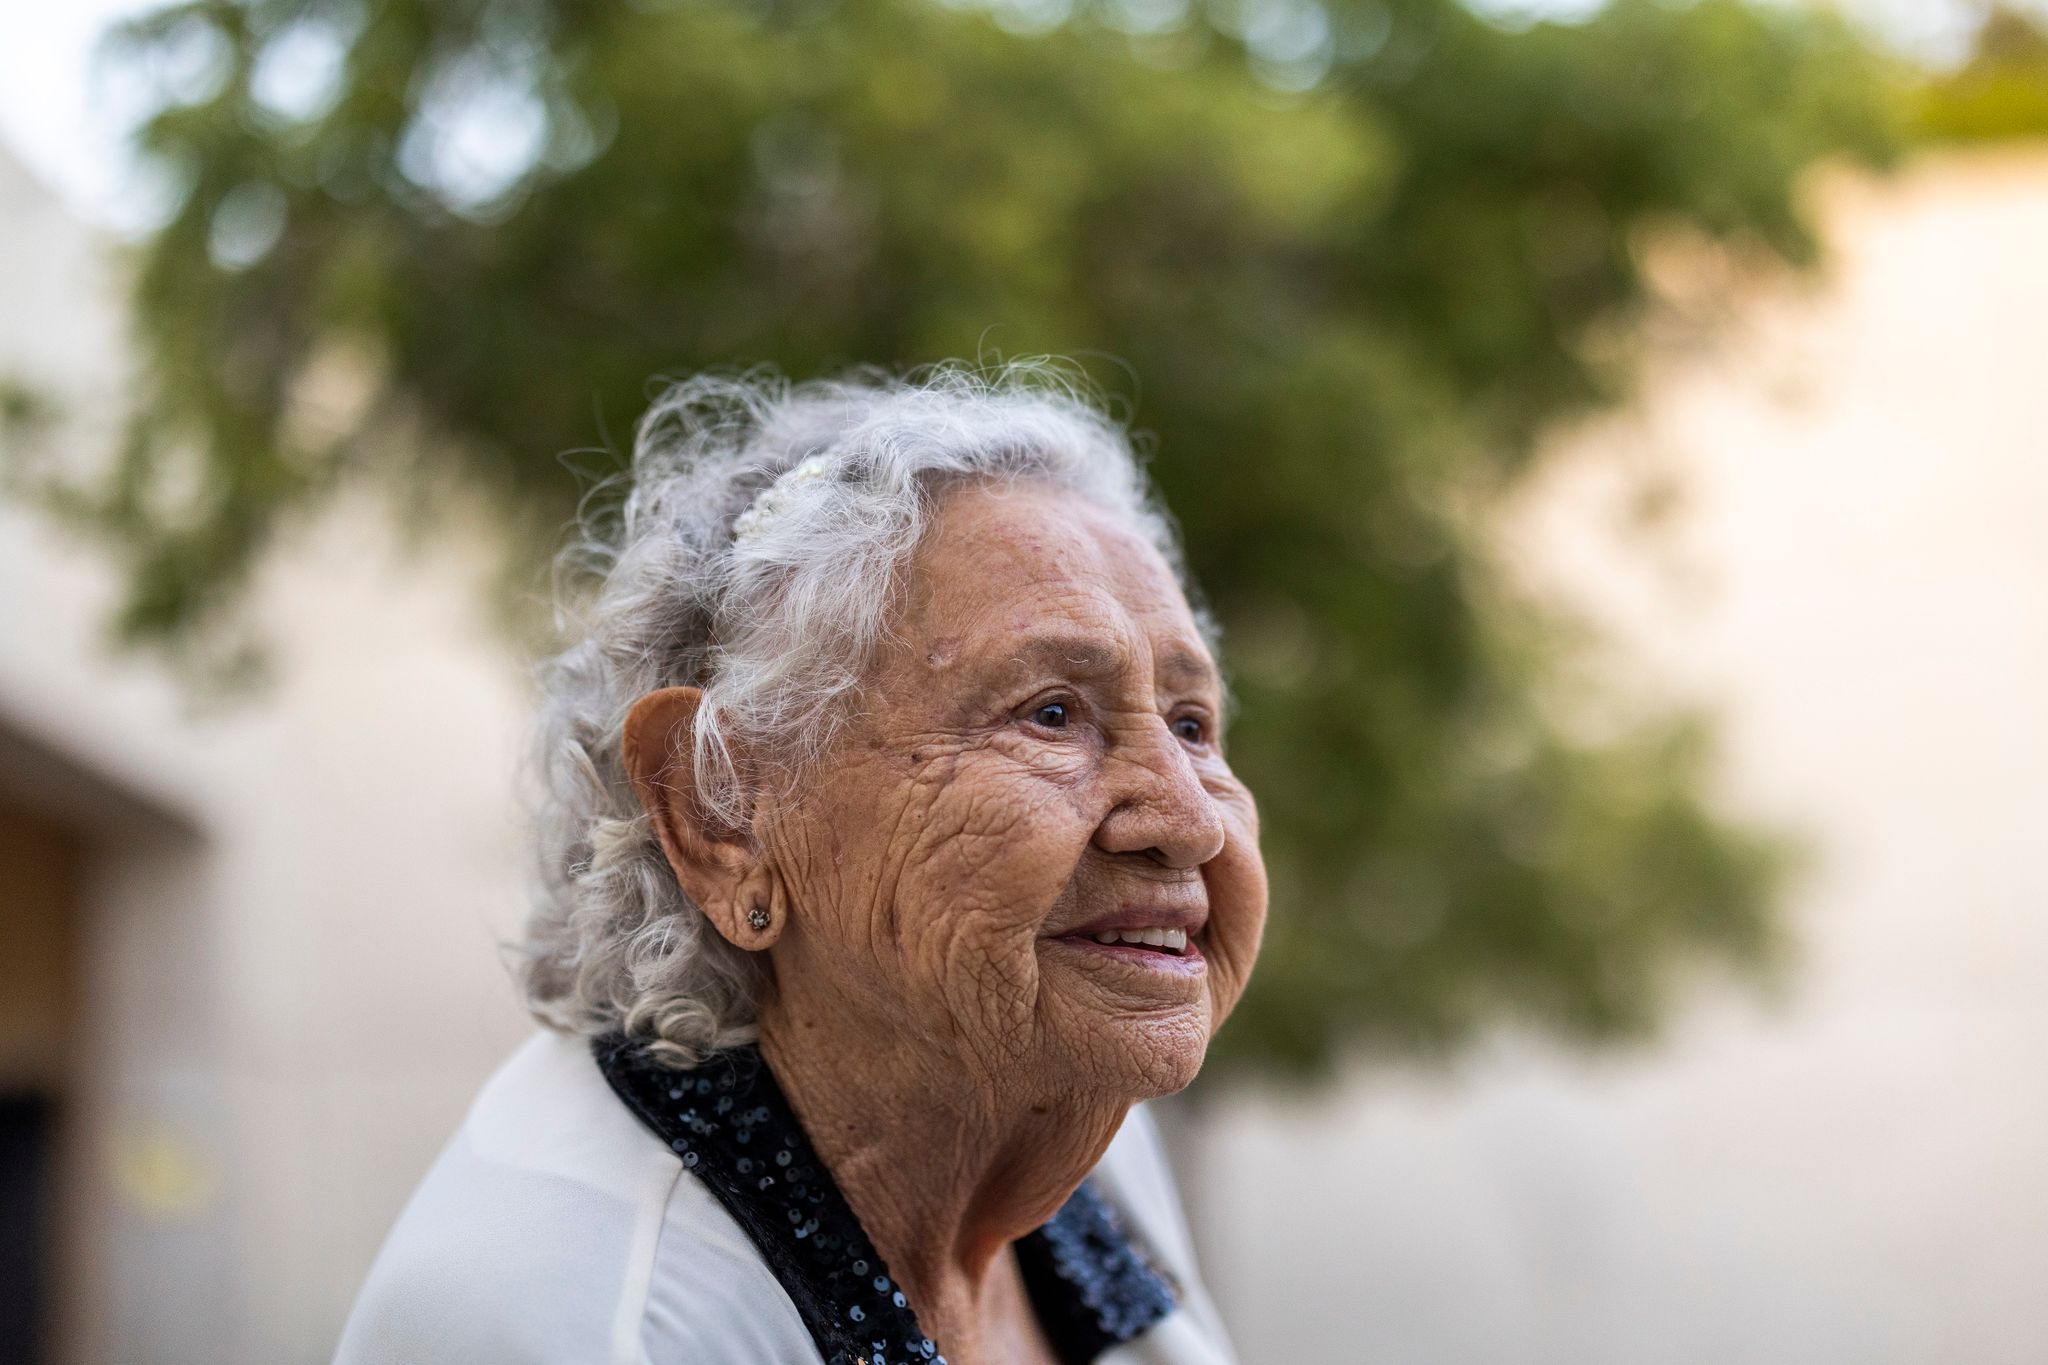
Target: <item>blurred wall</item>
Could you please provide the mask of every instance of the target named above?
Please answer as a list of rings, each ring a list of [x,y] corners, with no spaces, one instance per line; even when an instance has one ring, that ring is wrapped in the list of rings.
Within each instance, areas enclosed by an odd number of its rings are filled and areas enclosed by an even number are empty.
[[[520,672],[476,609],[482,539],[458,524],[439,526],[428,553],[407,561],[393,551],[384,507],[346,499],[264,575],[258,612],[276,650],[276,685],[253,706],[195,715],[153,667],[100,646],[114,584],[100,562],[13,503],[0,504],[0,806],[81,850],[66,933],[80,942],[63,1080],[58,1313],[68,1360],[312,1362],[328,1357],[344,1312],[383,1233],[487,1070],[525,1030],[494,951],[522,914],[522,857],[511,790],[525,711]],[[99,250],[12,161],[0,157],[0,372],[33,383],[66,413],[63,459],[98,458],[121,382],[119,321]]]
[[[1730,800],[1806,832],[1817,860],[1792,903],[1800,963],[1776,1004],[1708,985],[1659,1046],[1591,1059],[1505,1036],[1444,1072],[1362,1069],[1330,1098],[1244,1104],[1212,1135],[1198,1178],[1210,1192],[1210,1270],[1248,1360],[1477,1365],[2038,1365],[2048,1353],[2048,777],[2048,147],[1926,159],[1895,182],[1843,181],[1819,187],[1834,265],[1819,290],[1760,299],[1712,352],[1660,363],[1637,411],[1562,438],[1561,463],[1524,511],[1511,544],[1535,579],[1613,626],[1644,661],[1642,687],[1702,700],[1723,712]],[[1686,495],[1661,523],[1636,525],[1641,492],[1675,476]]]

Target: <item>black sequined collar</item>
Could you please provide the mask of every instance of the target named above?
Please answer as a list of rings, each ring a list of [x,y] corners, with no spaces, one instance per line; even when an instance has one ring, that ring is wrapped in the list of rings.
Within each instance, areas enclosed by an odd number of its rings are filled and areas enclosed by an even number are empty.
[[[944,1357],[929,1337],[814,1150],[756,1047],[720,1051],[688,1071],[664,1067],[649,1054],[644,1041],[611,1034],[592,1045],[599,1067],[625,1104],[678,1154],[745,1231],[793,1302],[827,1365],[944,1365]],[[1178,1295],[1168,1279],[1126,1235],[1115,1209],[1085,1181],[1051,1221],[1015,1244],[1020,1268],[1041,1327],[1065,1365],[1082,1365],[1153,1325],[1175,1307]]]

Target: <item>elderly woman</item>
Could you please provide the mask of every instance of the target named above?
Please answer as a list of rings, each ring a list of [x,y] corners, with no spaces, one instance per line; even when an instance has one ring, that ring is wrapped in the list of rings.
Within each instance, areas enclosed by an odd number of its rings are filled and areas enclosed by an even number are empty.
[[[576,645],[552,662],[541,712],[543,890],[523,952],[523,984],[543,1031],[491,1079],[394,1229],[351,1316],[339,1353],[343,1362],[644,1362],[695,1365],[1230,1361],[1230,1350],[1198,1277],[1155,1134],[1137,1103],[1186,1087],[1252,969],[1267,901],[1253,803],[1222,755],[1223,694],[1210,635],[1122,429],[1051,370],[945,368],[802,385],[702,377],[674,388],[642,421],[624,511],[598,550],[602,582]]]

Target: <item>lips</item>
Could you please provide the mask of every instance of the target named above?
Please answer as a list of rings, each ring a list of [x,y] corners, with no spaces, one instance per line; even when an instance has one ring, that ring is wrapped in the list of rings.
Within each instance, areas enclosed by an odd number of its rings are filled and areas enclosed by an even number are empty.
[[[1197,907],[1137,906],[1095,919],[1055,936],[1062,941],[1109,950],[1113,955],[1157,959],[1199,960],[1202,956],[1197,938],[1207,919],[1206,909]]]
[[[1185,952],[1188,941],[1187,931],[1179,928],[1150,927],[1100,931],[1090,936],[1097,942],[1105,945],[1121,943],[1130,945],[1155,947],[1177,956]]]

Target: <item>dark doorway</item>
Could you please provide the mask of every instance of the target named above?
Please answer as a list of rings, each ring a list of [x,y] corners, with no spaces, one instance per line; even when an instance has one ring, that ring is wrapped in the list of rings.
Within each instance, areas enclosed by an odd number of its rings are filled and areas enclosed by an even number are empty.
[[[0,1365],[35,1365],[46,1358],[47,1251],[53,1238],[49,1223],[54,1164],[55,1105],[47,1095],[19,1092],[0,1095]]]
[[[0,990],[0,1365],[42,1365],[58,1356],[56,1310],[62,1292],[55,1266],[60,1238],[60,1183],[63,1177],[61,1100],[69,1088],[79,943],[76,884],[82,846],[73,832],[60,823],[0,802]]]

